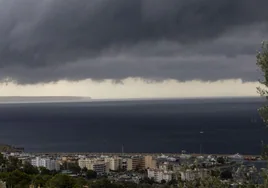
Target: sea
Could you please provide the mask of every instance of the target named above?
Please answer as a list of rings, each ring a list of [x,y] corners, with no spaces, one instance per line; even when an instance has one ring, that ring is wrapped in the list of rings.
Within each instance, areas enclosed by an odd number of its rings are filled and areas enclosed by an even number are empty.
[[[203,99],[169,99],[147,100],[98,101],[80,102],[26,103],[0,104],[0,143],[13,145],[19,147],[24,147],[26,152],[123,152],[131,152],[154,153],[179,153],[184,150],[190,153],[231,154],[239,153],[257,155],[261,153],[262,143],[268,143],[268,131],[258,113],[257,109],[266,104],[265,100],[258,98],[223,98]]]

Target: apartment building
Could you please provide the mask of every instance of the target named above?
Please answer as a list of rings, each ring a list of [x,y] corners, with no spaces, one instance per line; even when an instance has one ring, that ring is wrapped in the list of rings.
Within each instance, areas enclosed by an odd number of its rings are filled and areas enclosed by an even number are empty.
[[[153,178],[155,181],[160,183],[163,179],[164,180],[167,182],[171,181],[172,179],[173,172],[171,171],[166,171],[158,169],[147,169],[148,177],[149,178]]]
[[[157,163],[155,159],[154,160],[152,156],[146,156],[144,157],[145,167],[146,169],[151,168],[152,169],[156,168],[157,165],[155,164]]]
[[[113,157],[111,158],[105,158],[105,162],[108,163],[109,169],[115,171],[119,170],[120,168],[121,160],[122,159],[117,157]]]
[[[141,169],[145,169],[145,162],[144,157],[136,156],[131,158],[132,160],[132,169],[135,170]]]
[[[37,158],[32,159],[31,162],[32,165],[38,167],[44,167],[48,169],[49,170],[54,170],[59,171],[60,169],[60,165],[58,161],[53,159],[45,158],[35,157]]]
[[[201,179],[205,178],[209,176],[209,171],[206,169],[198,169],[190,170],[192,169],[188,169],[184,171],[182,171],[180,172],[181,176],[181,180],[186,181],[192,181],[196,179]]]
[[[108,160],[98,159],[99,158],[91,159],[86,158],[84,159],[79,159],[78,162],[79,167],[82,168],[86,167],[88,170],[92,170],[96,172],[98,173],[96,174],[101,174],[109,172],[110,164],[110,163],[106,161]]]

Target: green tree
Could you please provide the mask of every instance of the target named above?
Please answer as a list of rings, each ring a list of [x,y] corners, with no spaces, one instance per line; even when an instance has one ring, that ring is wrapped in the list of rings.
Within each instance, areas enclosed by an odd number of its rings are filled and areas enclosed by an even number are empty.
[[[62,170],[68,170],[68,164],[65,160],[60,167],[61,169]]]
[[[51,175],[44,175],[38,174],[40,175],[37,175],[32,178],[32,182],[35,187],[41,186],[39,187],[44,187],[52,177]]]
[[[80,178],[75,179],[75,181],[74,188],[81,188],[87,185],[88,183],[85,179],[80,177]]]
[[[6,182],[9,175],[9,173],[7,172],[1,172],[0,175],[0,180],[4,181],[5,182]]]
[[[146,177],[142,179],[141,182],[142,183],[146,184],[150,184],[151,185],[155,183],[154,179],[152,178],[150,178]]]
[[[21,162],[18,158],[11,156],[8,158],[7,169],[7,171],[10,172],[14,171],[21,168],[19,167],[22,167],[22,160]]]
[[[166,184],[166,180],[161,180],[161,184]]]
[[[44,167],[39,167],[40,173],[42,175],[50,175],[53,173],[51,171]]]
[[[268,59],[268,43],[267,41],[263,41],[262,44],[261,49],[257,54],[256,59],[257,57],[257,63],[256,63],[262,73],[263,79],[259,80],[259,81],[262,86],[257,88],[257,92],[261,95],[260,96],[267,98],[265,99],[268,100]],[[260,115],[264,123],[268,126],[268,105],[266,105],[258,109]],[[268,158],[267,151],[267,146],[268,145],[264,146],[262,153],[262,157],[265,159],[267,159]],[[264,176],[264,186],[268,186],[268,173],[267,170]]]
[[[51,188],[72,188],[74,187],[76,182],[75,182],[74,178],[71,177],[67,175],[62,174],[58,174],[56,175],[48,181],[46,187]]]
[[[233,178],[232,173],[230,170],[224,170],[223,173],[222,171],[220,175],[221,179],[225,180],[232,179]]]
[[[0,153],[0,172],[1,172],[5,171],[7,163],[7,159],[5,158],[3,154]]]
[[[266,168],[262,173],[262,175],[264,179],[263,186],[262,184],[261,188],[265,188],[268,187],[268,171]]]
[[[211,174],[210,172],[211,176],[216,177],[220,177],[220,173],[221,173],[219,169],[213,169],[212,171],[211,169]]]
[[[225,159],[222,157],[218,157],[217,160],[217,162],[221,164],[225,164]]]
[[[84,173],[85,173],[89,170],[85,167],[80,170]]]
[[[8,163],[7,162],[7,161],[3,154],[1,152],[0,155],[0,165]]]
[[[93,188],[125,188],[125,186],[119,183],[111,183],[107,178],[103,178],[103,179],[98,180],[90,183],[90,187]]]
[[[170,185],[177,185],[178,183],[179,182],[175,179],[173,179],[169,181],[168,184],[168,185],[172,186]]]
[[[28,162],[25,162],[23,165],[23,172],[25,172],[27,174],[39,174],[39,172],[38,168],[35,167]]]
[[[86,173],[86,178],[89,179],[96,179],[97,177],[97,173],[96,172],[92,170],[88,170]]]
[[[137,188],[137,184],[133,182],[124,182],[123,185],[123,187],[128,188]],[[121,185],[120,184],[120,186],[121,186]]]
[[[228,188],[231,186],[225,183],[222,183],[219,178],[211,176],[211,177],[206,178],[201,180],[200,182],[200,186],[198,187],[203,188]]]
[[[257,88],[257,91],[261,96],[266,98],[267,100],[268,98],[268,89],[267,91],[268,85],[268,42],[262,42],[261,50],[257,53],[257,63],[256,63],[263,75],[263,79],[259,80],[259,81],[262,86]],[[260,114],[261,117],[266,125],[268,125],[268,106],[266,105],[264,106],[258,110]]]
[[[81,172],[81,168],[79,167],[78,163],[70,163],[66,166],[68,166],[67,170],[69,170],[76,174],[80,173]]]
[[[31,177],[25,173],[18,170],[16,170],[14,171],[9,173],[6,179],[5,180],[8,187],[17,188],[22,188],[26,187],[28,188],[31,182]]]

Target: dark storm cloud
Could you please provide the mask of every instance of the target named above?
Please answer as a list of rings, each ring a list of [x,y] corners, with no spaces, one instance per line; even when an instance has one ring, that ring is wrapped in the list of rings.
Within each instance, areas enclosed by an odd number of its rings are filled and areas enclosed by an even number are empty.
[[[78,80],[88,78],[101,80],[110,78],[116,80],[128,77],[137,77],[161,79],[171,78],[184,81],[193,79],[212,80],[235,78],[241,78],[245,80],[255,80],[256,72],[253,58],[259,43],[267,36],[268,0],[148,0],[55,0],[0,0],[0,78],[12,77],[22,83],[48,82],[61,79]]]

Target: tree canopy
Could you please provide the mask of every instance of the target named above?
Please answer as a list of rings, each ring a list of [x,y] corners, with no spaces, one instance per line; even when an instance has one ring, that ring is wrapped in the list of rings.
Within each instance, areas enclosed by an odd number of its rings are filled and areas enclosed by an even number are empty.
[[[73,178],[72,178],[67,175],[62,174],[58,174],[56,175],[51,179],[47,182],[47,187],[54,188],[73,188],[75,184],[75,182]]]
[[[262,76],[263,78],[259,80],[259,81],[262,86],[257,88],[257,91],[261,96],[266,98],[267,100],[268,98],[268,42],[262,42],[261,48],[258,52],[256,58],[257,56],[257,63],[256,63],[262,73]],[[266,125],[268,125],[268,106],[266,105],[259,109],[259,111],[260,115]]]
[[[91,170],[87,170],[86,174],[86,178],[89,179],[93,179],[97,178],[97,173],[95,171]]]

